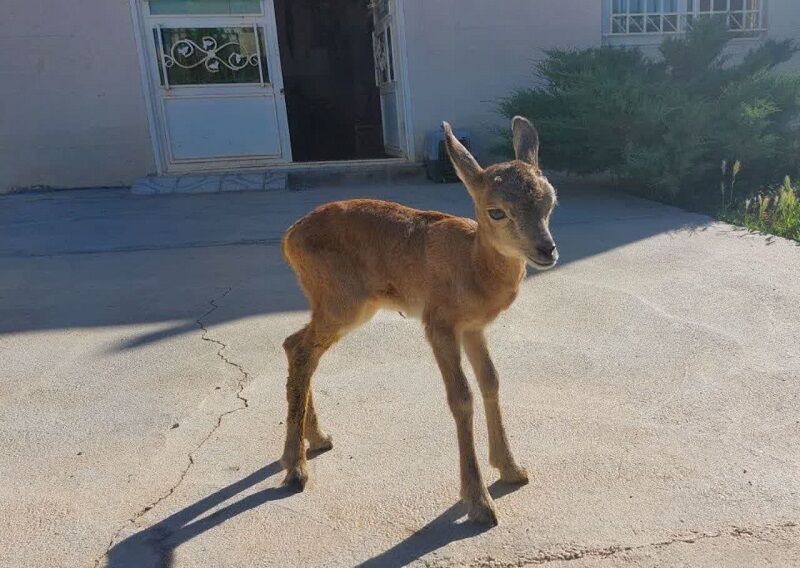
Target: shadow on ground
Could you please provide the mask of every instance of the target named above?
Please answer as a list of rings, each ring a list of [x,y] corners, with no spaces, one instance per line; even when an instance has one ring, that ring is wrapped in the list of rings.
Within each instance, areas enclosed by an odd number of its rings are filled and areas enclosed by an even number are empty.
[[[198,319],[233,288],[239,301],[227,303],[214,317],[220,323],[265,314],[304,310],[308,307],[292,273],[281,257],[279,242],[286,227],[318,204],[337,199],[366,196],[393,200],[424,209],[434,209],[472,217],[472,205],[461,185],[428,185],[317,189],[312,191],[180,196],[133,196],[120,189],[0,197],[0,262],[5,266],[0,283],[0,334],[54,329],[141,325],[152,327],[113,349],[132,349],[197,330]],[[705,226],[709,219],[647,201],[579,186],[573,182],[559,184],[560,204],[554,216],[553,229],[564,265],[662,233]]]
[[[107,568],[171,568],[174,563],[174,552],[178,546],[231,519],[254,508],[291,496],[295,492],[282,486],[263,489],[203,516],[207,512],[228,500],[281,472],[280,462],[275,461],[240,480],[192,504],[149,527],[126,538],[110,548],[106,555]],[[485,532],[488,528],[465,520],[466,511],[460,503],[456,503],[425,526],[391,548],[361,564],[362,567],[399,567],[404,566],[452,542],[472,537]],[[497,481],[488,488],[495,500],[520,488]]]
[[[108,568],[136,568],[155,567],[166,568],[173,565],[173,552],[181,544],[218,525],[235,516],[269,502],[287,497],[293,493],[284,487],[273,487],[265,489],[215,511],[211,514],[201,518],[203,514],[229,499],[280,472],[282,468],[277,460],[246,477],[206,497],[170,516],[156,524],[129,537],[115,545],[106,554]]]
[[[359,565],[363,568],[390,568],[406,566],[416,560],[452,542],[472,537],[489,530],[487,527],[463,519],[467,513],[460,501],[449,508],[421,529],[391,548]],[[509,485],[496,480],[488,489],[494,500],[498,499],[518,489],[520,485]]]

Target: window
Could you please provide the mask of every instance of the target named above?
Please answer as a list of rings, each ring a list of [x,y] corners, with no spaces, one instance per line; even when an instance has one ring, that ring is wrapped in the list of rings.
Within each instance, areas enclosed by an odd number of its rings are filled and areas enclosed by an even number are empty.
[[[678,0],[612,0],[611,34],[663,33],[673,33],[679,31],[679,21]]]
[[[191,14],[204,15],[219,14],[224,15],[261,14],[261,0],[149,0],[149,9],[151,15],[186,15]]]
[[[680,33],[688,30],[694,22],[701,18],[714,18],[723,21],[731,32],[741,36],[756,35],[762,31],[762,9],[763,0],[607,0],[610,4],[610,17],[607,34],[612,36]]]
[[[687,0],[687,19],[688,23],[699,17],[708,17],[717,18],[725,22],[730,30],[735,33],[761,31],[761,0]]]

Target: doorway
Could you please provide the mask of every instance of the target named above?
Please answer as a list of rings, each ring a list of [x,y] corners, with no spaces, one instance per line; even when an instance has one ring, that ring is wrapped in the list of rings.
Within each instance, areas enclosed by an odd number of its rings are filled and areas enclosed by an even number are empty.
[[[381,93],[376,77],[373,51],[374,15],[365,0],[274,0],[280,54],[293,160],[299,162],[377,159],[389,157],[384,146]]]

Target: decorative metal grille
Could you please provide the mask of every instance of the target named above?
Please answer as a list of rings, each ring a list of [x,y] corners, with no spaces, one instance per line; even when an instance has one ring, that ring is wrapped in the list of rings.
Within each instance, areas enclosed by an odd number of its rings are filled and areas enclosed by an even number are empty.
[[[373,40],[373,45],[375,61],[376,81],[377,85],[380,86],[394,82],[394,72],[392,48],[391,25],[387,20],[382,29],[375,33]]]
[[[376,20],[381,20],[389,15],[389,0],[369,0],[368,8],[375,11],[375,16]]]
[[[156,41],[161,60],[162,78],[168,85],[195,85],[225,83],[265,83],[269,81],[263,49],[263,43],[260,30],[254,27],[242,28],[160,28],[160,38],[156,29]]]
[[[250,65],[257,67],[259,63],[259,54],[242,54],[242,46],[234,42],[227,42],[219,47],[216,39],[210,36],[202,36],[202,47],[190,39],[180,39],[171,46],[170,53],[164,55],[164,63],[167,68],[176,65],[183,69],[192,69],[203,64],[207,71],[213,73],[219,73],[221,64],[232,71],[239,71]],[[220,56],[219,52],[226,50],[230,51],[226,57]]]

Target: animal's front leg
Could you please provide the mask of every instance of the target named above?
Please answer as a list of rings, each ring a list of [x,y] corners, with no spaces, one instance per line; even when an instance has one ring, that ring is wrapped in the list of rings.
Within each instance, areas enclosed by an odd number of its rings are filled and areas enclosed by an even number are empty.
[[[517,465],[509,446],[503,422],[499,401],[499,382],[496,370],[490,357],[483,332],[479,330],[464,332],[463,337],[465,350],[476,375],[483,397],[489,437],[489,460],[492,465],[499,469],[502,481],[510,483],[528,483],[528,475],[525,469]]]
[[[468,509],[468,515],[471,520],[493,526],[497,524],[497,515],[492,499],[483,482],[476,456],[473,431],[473,407],[470,389],[460,363],[460,347],[457,336],[452,328],[426,323],[426,331],[444,380],[449,406],[455,420],[460,454],[461,496]]]

